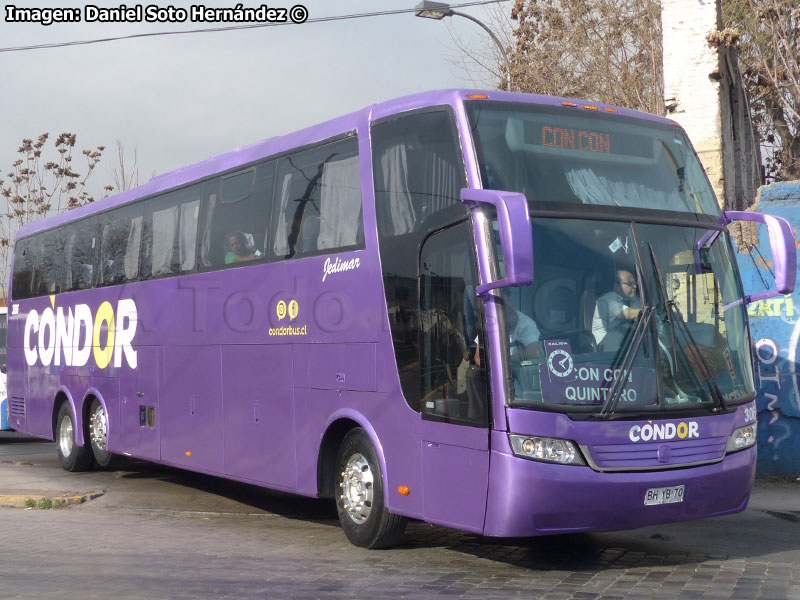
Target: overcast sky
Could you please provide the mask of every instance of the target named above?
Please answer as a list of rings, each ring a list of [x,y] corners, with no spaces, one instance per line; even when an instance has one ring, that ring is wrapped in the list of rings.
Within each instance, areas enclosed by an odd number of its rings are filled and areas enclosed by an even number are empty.
[[[470,44],[490,43],[477,25],[459,16],[442,22],[413,17],[414,13],[228,32],[144,38],[73,47],[17,52],[0,52],[0,171],[8,172],[21,140],[49,132],[53,141],[59,132],[77,133],[79,149],[106,145],[105,156],[93,178],[96,186],[114,182],[112,170],[116,165],[116,139],[131,151],[137,147],[141,184],[149,177],[266,138],[285,133],[358,109],[375,102],[425,90],[493,84],[487,73],[465,62],[454,64],[459,54],[448,27]],[[215,24],[76,23],[47,26],[5,22],[5,5],[0,20],[0,48],[98,38],[146,32],[210,27]],[[412,8],[419,0],[304,0],[310,18]],[[32,8],[55,6],[84,8],[90,2],[22,0],[13,5]],[[492,7],[468,7],[460,10],[485,19]],[[206,6],[235,6],[235,2],[207,1]],[[297,2],[267,2],[274,7],[290,7]],[[119,3],[94,0],[97,5],[117,7]],[[261,0],[250,0],[244,6],[259,6]],[[190,2],[172,2],[174,6],[188,7]],[[169,0],[153,3],[168,7]],[[501,5],[510,11],[510,1]]]

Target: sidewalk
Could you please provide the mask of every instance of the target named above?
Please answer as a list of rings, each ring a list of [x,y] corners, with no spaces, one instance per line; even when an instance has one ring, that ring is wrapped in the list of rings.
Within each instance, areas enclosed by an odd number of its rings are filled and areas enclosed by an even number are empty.
[[[0,507],[11,507],[22,508],[30,506],[32,500],[37,506],[48,499],[52,505],[71,505],[83,503],[101,496],[105,493],[103,483],[83,474],[59,472],[52,468],[44,468],[28,464],[4,460],[0,460]]]
[[[108,473],[95,472],[79,473],[69,473],[61,469],[53,443],[43,442],[16,432],[0,431],[0,507],[25,507],[32,499],[37,505],[45,498],[54,504],[69,505],[82,503],[102,495],[106,491]]]
[[[775,482],[767,479],[757,479],[754,486],[748,508],[756,510],[795,513],[798,521],[800,521],[800,481]]]

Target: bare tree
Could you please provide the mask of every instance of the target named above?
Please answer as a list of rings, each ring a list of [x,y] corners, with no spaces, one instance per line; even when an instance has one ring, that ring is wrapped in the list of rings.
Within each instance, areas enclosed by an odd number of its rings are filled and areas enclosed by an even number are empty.
[[[761,141],[765,181],[800,179],[800,7],[795,0],[722,0],[724,30],[709,36],[709,43],[735,46],[738,52],[744,81],[750,101],[751,118]]]
[[[591,99],[659,114],[664,114],[660,6],[656,0],[515,0],[510,17],[516,24],[513,30],[514,46],[509,50],[514,87],[522,91]]]
[[[126,161],[125,156],[125,148],[121,140],[116,140],[118,164],[113,170],[113,177],[116,189],[119,191],[125,191],[139,186],[138,155],[138,149],[134,146],[132,159]]]
[[[94,197],[86,190],[87,182],[98,164],[105,148],[101,145],[92,150],[85,149],[80,151],[86,162],[83,176],[73,166],[73,157],[77,136],[72,133],[62,133],[55,140],[54,149],[56,154],[51,161],[44,157],[49,134],[44,133],[35,140],[25,138],[18,150],[19,157],[5,174],[0,171],[0,195],[6,203],[0,209],[0,275],[6,284],[13,241],[17,231],[24,224],[47,215],[62,212],[94,201]],[[106,196],[113,186],[105,186]],[[5,299],[6,289],[3,285],[2,296]]]
[[[495,42],[481,29],[477,27],[464,28],[461,34],[452,24],[452,20],[445,20],[455,49],[450,58],[453,64],[462,68],[464,74],[474,87],[483,88],[495,86],[499,89],[505,89],[506,81],[506,63]],[[480,18],[494,33],[507,53],[514,44],[513,28],[514,24],[506,4],[496,4],[488,7],[486,14]],[[512,83],[512,91],[520,91],[516,86]]]

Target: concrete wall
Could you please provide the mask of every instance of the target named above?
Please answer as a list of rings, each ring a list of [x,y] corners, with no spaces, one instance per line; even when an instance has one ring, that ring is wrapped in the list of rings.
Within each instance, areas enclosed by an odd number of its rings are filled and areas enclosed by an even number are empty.
[[[666,114],[684,127],[693,143],[721,205],[728,209],[743,210],[751,204],[761,180],[759,147],[750,122],[747,99],[742,85],[735,51],[723,44],[711,46],[708,41],[708,35],[721,29],[720,0],[701,2],[694,0],[662,0],[663,58]]]
[[[800,361],[800,287],[793,294],[755,302],[748,307],[752,340],[755,348],[755,360],[758,418],[758,474],[763,475],[795,475],[800,473],[800,373],[797,368]],[[784,217],[792,224],[798,249],[797,232],[800,227],[800,182],[783,182],[761,188],[757,211]],[[773,286],[773,278],[770,272],[772,257],[766,232],[762,229],[756,241],[756,250],[749,254],[739,253],[737,257],[746,293],[758,293]]]

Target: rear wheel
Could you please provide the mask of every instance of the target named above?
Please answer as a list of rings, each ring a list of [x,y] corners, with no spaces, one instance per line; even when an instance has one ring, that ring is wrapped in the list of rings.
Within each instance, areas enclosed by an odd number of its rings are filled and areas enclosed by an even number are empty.
[[[75,443],[75,435],[76,429],[75,420],[69,404],[65,401],[59,409],[56,421],[56,444],[60,463],[63,469],[73,472],[88,470],[94,458],[90,449]]]
[[[112,453],[107,450],[108,431],[107,421],[107,415],[103,405],[96,397],[92,402],[89,415],[89,434],[91,449],[92,453],[97,464],[102,467],[110,469],[116,468],[119,462],[119,456]]]
[[[346,435],[340,447],[337,459],[337,478],[336,501],[339,518],[346,536],[354,545],[367,548],[381,548],[390,546],[397,542],[404,532],[407,522],[405,517],[389,513],[385,506],[382,474],[376,452],[367,434],[360,428],[355,428]]]

